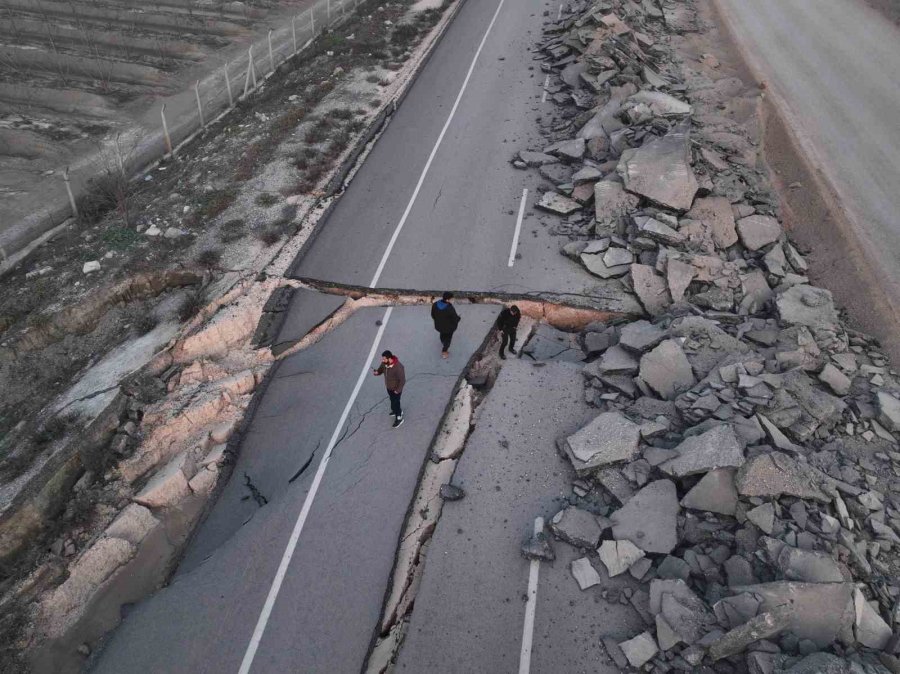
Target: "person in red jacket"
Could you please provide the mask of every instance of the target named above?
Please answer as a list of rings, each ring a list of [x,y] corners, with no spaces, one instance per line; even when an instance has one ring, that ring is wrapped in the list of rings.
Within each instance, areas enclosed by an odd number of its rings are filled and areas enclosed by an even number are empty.
[[[403,422],[403,418],[400,400],[405,381],[405,371],[404,367],[397,357],[390,350],[385,350],[382,354],[381,365],[372,371],[374,376],[384,376],[386,388],[390,399],[391,407],[391,413],[395,418],[392,428],[398,428]]]

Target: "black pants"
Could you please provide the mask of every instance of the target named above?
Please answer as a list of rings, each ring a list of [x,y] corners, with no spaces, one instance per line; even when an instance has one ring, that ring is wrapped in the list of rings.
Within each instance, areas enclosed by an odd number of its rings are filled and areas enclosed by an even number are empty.
[[[452,331],[447,333],[439,333],[441,343],[444,351],[448,351],[453,337],[454,332]]]
[[[401,393],[396,393],[389,390],[388,393],[390,399],[391,407],[391,413],[396,417],[402,416],[402,412],[400,403],[401,397]]]
[[[501,330],[501,341],[500,352],[502,355],[508,344],[511,352],[514,349],[517,336],[516,329],[512,328],[513,329]]]

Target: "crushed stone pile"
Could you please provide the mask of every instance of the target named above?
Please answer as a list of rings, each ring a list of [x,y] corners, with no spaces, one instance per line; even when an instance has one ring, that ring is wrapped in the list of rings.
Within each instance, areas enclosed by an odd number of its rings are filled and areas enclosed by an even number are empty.
[[[552,230],[568,239],[560,251],[598,278],[619,280],[639,298],[647,318],[615,325],[594,324],[581,333],[586,400],[599,411],[593,422],[557,442],[560,454],[574,471],[569,504],[522,550],[527,557],[553,560],[553,545],[573,545],[585,554],[572,565],[573,580],[586,592],[606,578],[629,573],[642,589],[604,592],[606,600],[631,604],[644,620],[646,630],[625,641],[603,639],[609,656],[619,668],[658,672],[898,672],[900,647],[900,481],[900,380],[873,339],[845,327],[828,291],[809,284],[806,260],[785,236],[765,173],[757,167],[756,147],[738,125],[706,111],[710,91],[728,88],[696,75],[686,82],[669,37],[698,28],[690,3],[620,0],[570,2],[568,16],[549,23],[537,51],[559,114],[543,119],[547,145],[522,149],[512,161],[520,169],[538,171],[548,186],[536,206],[559,217]]]

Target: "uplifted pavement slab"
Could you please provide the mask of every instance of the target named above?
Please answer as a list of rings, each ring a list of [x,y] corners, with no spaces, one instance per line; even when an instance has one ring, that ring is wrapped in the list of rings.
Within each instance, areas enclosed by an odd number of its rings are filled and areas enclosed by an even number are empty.
[[[199,528],[171,584],[135,608],[111,638],[94,671],[102,673],[127,674],[147,671],[172,673],[237,671],[323,454],[366,359],[386,309],[362,309],[314,345],[282,361],[274,373],[243,441],[233,474],[206,521]],[[426,307],[394,307],[377,350],[392,349],[406,365],[407,382],[403,399],[406,424],[393,431],[383,379],[367,376],[320,484],[253,663],[254,674],[294,671],[360,671],[379,619],[404,520],[418,482],[419,473],[459,375],[494,323],[496,307],[466,307],[448,360],[440,359],[440,346]]]
[[[292,297],[280,330],[274,342],[274,346],[290,343],[302,338],[332,314],[346,301],[346,297],[339,295],[319,292],[304,288],[297,288]]]
[[[533,532],[534,518],[540,515],[549,523],[570,493],[571,469],[559,458],[554,445],[556,437],[573,432],[593,416],[584,402],[578,365],[555,361],[538,368],[524,360],[509,360],[477,415],[477,424],[452,480],[468,493],[465,500],[445,506],[429,548],[428,559],[407,635],[397,660],[396,672],[510,672],[518,669],[530,563],[519,550]],[[557,541],[555,562],[540,563],[531,672],[569,671],[614,672],[620,671],[607,657],[598,637],[611,635],[620,642],[640,630],[640,620],[632,608],[600,599],[602,588],[624,587],[630,576],[610,580],[599,562],[594,565],[603,582],[582,592],[570,572],[572,562],[584,556],[584,551]]]

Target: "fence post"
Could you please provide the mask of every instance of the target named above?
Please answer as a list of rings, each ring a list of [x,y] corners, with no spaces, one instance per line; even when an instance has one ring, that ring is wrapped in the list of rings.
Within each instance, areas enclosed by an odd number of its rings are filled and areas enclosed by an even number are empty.
[[[165,114],[166,104],[163,104],[161,110],[161,115],[164,134],[165,141],[168,153],[170,156],[174,156],[174,152],[168,128]]]
[[[198,109],[200,119],[201,127],[205,127],[205,120],[202,107],[201,99],[199,93],[199,80],[197,80],[194,87],[195,93]]]
[[[272,31],[271,28],[268,32],[268,46],[270,59],[271,69],[274,74],[275,69],[275,65],[272,44]]]
[[[120,133],[116,133],[115,140],[115,148],[117,163],[119,169],[123,178],[127,178],[126,177],[123,158],[121,152],[119,140],[120,140]]]
[[[233,107],[234,104],[232,91],[228,69],[228,62],[226,62],[224,66],[224,73],[227,90],[229,101],[229,107]]]
[[[292,16],[291,19],[292,31],[293,49],[293,53],[296,53],[298,48],[297,46],[296,27],[296,16]]]
[[[63,178],[66,188],[73,216],[73,217],[78,218],[79,216],[78,211],[73,193],[70,185],[69,174],[69,167],[67,166],[63,174]]]
[[[314,6],[309,9],[310,15],[310,23],[311,35],[311,39],[315,38],[315,34],[314,11]]]
[[[331,14],[331,0],[326,0],[326,10],[327,24],[330,24]]]

